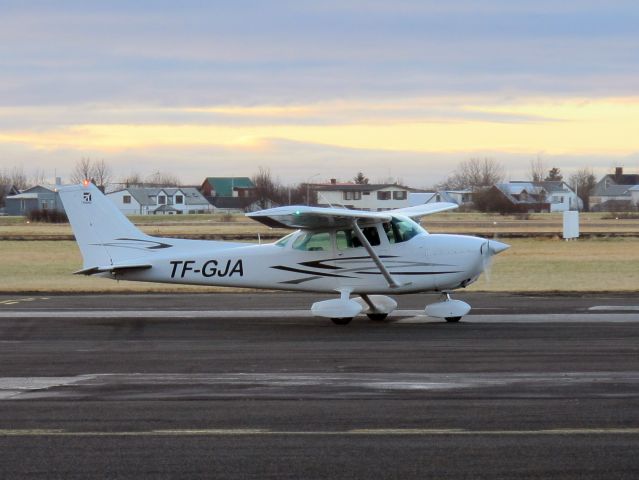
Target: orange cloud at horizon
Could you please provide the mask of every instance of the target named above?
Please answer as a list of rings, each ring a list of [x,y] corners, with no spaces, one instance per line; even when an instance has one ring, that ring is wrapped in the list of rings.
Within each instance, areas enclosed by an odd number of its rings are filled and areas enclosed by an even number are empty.
[[[277,139],[355,149],[409,152],[429,152],[502,151],[512,153],[546,152],[550,154],[629,154],[639,151],[637,128],[639,124],[639,98],[609,98],[591,100],[577,99],[549,100],[537,99],[508,103],[469,103],[457,106],[457,116],[440,120],[429,118],[428,106],[423,107],[423,121],[416,117],[420,110],[410,110],[410,118],[402,119],[400,115],[386,116],[384,112],[393,106],[392,102],[339,104],[332,105],[343,121],[335,121],[336,116],[330,105],[233,107],[204,107],[200,109],[173,109],[178,112],[209,112],[244,116],[255,120],[250,125],[224,125],[223,119],[214,124],[185,123],[177,125],[159,122],[151,124],[117,123],[113,124],[90,123],[45,129],[41,131],[0,131],[0,143],[20,143],[36,149],[74,148],[112,151],[170,146],[221,146],[240,149],[266,149],[266,140]],[[334,120],[311,124],[295,124],[294,117],[332,114]],[[363,120],[361,115],[349,118],[349,111],[371,111],[369,119]],[[271,117],[280,119],[280,123],[270,122]],[[397,102],[404,109],[409,102]],[[430,99],[426,104],[431,106],[437,103]],[[157,115],[162,118],[162,109]]]

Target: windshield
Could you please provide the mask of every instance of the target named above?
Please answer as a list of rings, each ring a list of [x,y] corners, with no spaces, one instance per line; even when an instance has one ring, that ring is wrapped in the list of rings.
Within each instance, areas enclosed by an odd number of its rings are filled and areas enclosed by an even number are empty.
[[[426,233],[424,229],[418,224],[412,220],[406,217],[393,217],[391,221],[383,224],[384,229],[390,243],[398,243],[405,242],[417,235],[422,233]]]

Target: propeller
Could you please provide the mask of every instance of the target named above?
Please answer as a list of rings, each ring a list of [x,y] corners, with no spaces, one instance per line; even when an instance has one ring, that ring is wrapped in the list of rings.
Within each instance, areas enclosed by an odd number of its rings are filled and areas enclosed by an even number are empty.
[[[491,278],[492,270],[493,256],[504,251],[510,247],[510,245],[494,240],[486,240],[484,244],[483,243],[481,247],[482,261],[482,269],[486,278],[486,282],[490,282]]]

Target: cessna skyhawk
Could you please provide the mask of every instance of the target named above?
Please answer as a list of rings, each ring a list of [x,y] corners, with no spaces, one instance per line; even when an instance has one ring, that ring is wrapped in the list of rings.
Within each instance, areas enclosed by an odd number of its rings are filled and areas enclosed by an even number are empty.
[[[457,204],[441,202],[380,212],[304,206],[285,206],[246,214],[251,218],[268,226],[295,229],[292,233],[271,244],[257,244],[153,237],[142,233],[91,182],[62,188],[59,192],[83,258],[83,269],[75,273],[121,280],[338,293],[338,298],[316,302],[310,307],[313,315],[330,318],[335,324],[347,324],[354,316],[363,313],[373,320],[382,320],[397,307],[396,301],[385,295],[424,292],[441,292],[441,300],[425,307],[427,315],[455,322],[470,311],[470,304],[450,298],[450,291],[468,286],[486,269],[491,257],[510,247],[498,241],[462,235],[429,234],[415,221],[426,215],[457,208]]]

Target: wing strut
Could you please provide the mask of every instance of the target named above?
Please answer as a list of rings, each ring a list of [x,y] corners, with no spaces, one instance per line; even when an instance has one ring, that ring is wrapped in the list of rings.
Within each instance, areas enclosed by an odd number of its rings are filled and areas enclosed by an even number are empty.
[[[355,233],[357,237],[375,263],[386,280],[391,288],[397,288],[403,286],[394,279],[372,247],[368,240],[364,235],[358,224],[356,218],[352,222],[352,226]]]

